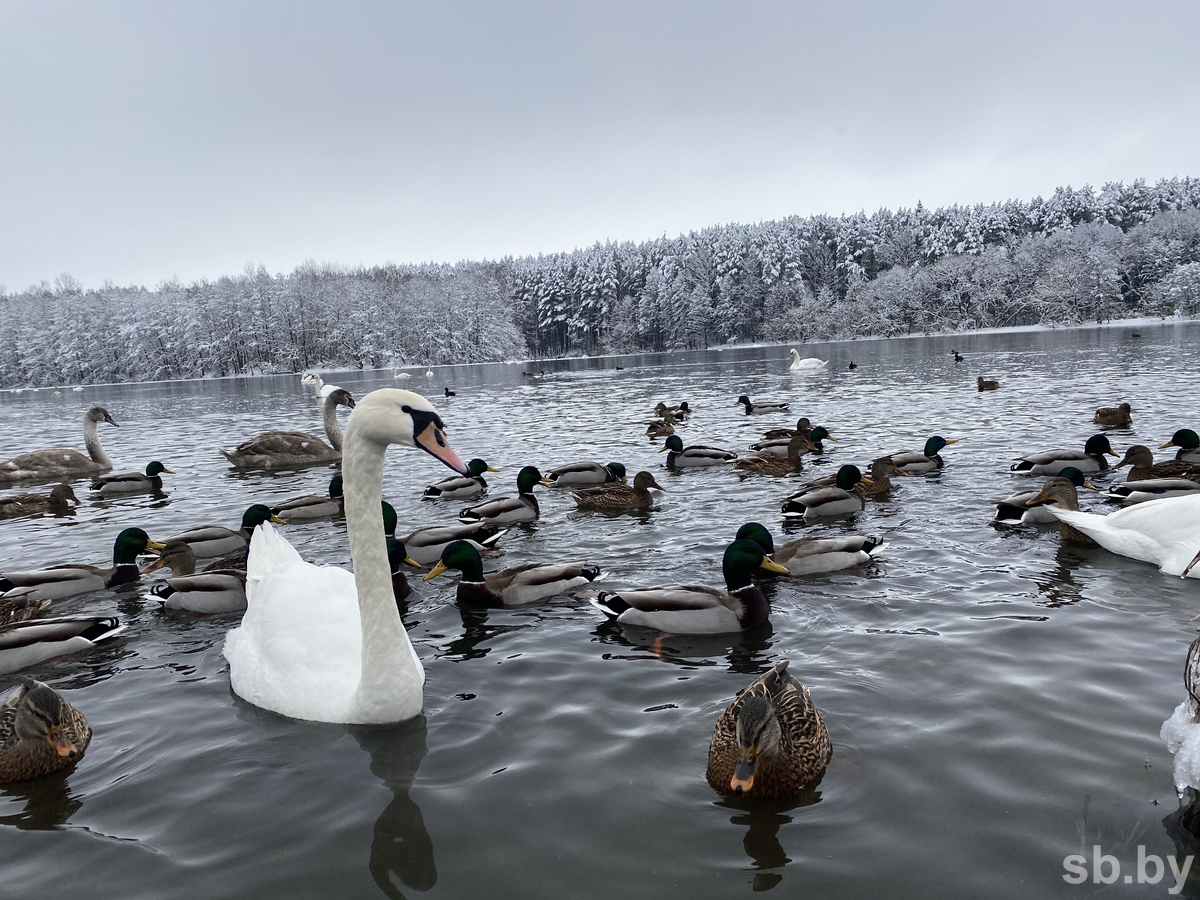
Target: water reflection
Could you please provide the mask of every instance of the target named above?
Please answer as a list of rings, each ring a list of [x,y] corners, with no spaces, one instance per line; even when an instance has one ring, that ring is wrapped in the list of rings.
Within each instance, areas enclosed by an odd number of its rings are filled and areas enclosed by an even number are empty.
[[[1194,789],[1188,788],[1177,809],[1162,819],[1162,823],[1167,834],[1175,845],[1177,863],[1182,867],[1182,862],[1190,856],[1194,859],[1200,855],[1200,797]],[[1190,871],[1181,894],[1185,897],[1194,898],[1200,897],[1200,874]],[[1166,880],[1171,880],[1169,873]]]
[[[427,731],[426,719],[423,715],[407,722],[386,726],[351,726],[347,729],[371,758],[371,771],[392,791],[393,799],[376,819],[369,861],[369,870],[374,881],[386,897],[403,899],[402,886],[418,891],[428,891],[436,884],[437,876],[432,841],[425,827],[421,810],[409,795],[416,772],[427,751],[426,735]]]
[[[11,805],[24,800],[25,808],[19,812],[0,816],[0,825],[7,825],[22,830],[56,830],[67,822],[83,805],[82,800],[70,794],[67,779],[75,767],[71,767],[33,780],[9,785],[0,790],[0,797],[13,802],[4,805]]]
[[[1063,543],[1055,554],[1055,567],[1052,571],[1033,576],[1042,599],[1035,601],[1040,606],[1054,608],[1075,604],[1083,599],[1083,587],[1073,576],[1089,554],[1089,550]]]
[[[604,654],[604,659],[656,659],[662,662],[685,667],[713,666],[718,664],[714,660],[722,658],[727,659],[730,672],[751,675],[763,674],[775,661],[768,652],[773,644],[773,631],[769,623],[755,630],[738,634],[696,635],[663,634],[654,630],[637,626],[628,626],[611,620],[600,623],[593,631],[594,638],[600,643],[617,645],[645,652],[625,654],[608,652]]]
[[[743,847],[755,870],[752,889],[757,892],[771,890],[783,881],[783,873],[774,870],[781,869],[791,862],[778,838],[779,828],[794,821],[788,812],[820,802],[821,794],[814,785],[807,788],[797,799],[784,801],[765,801],[729,795],[714,804],[718,807],[739,812],[729,819],[732,825],[747,827],[743,839]]]
[[[480,659],[491,652],[491,647],[481,646],[484,642],[499,635],[524,629],[526,625],[489,625],[488,609],[467,606],[458,602],[457,607],[460,615],[463,632],[461,636],[449,643],[439,657],[460,660]]]

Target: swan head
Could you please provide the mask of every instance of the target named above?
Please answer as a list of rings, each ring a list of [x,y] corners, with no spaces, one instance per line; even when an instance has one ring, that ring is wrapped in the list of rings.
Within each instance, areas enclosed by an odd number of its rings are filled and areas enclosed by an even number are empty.
[[[799,361],[799,356],[798,351],[793,347],[789,352],[790,357],[794,362]]]
[[[383,388],[370,393],[359,400],[350,417],[347,429],[353,428],[361,435],[380,444],[392,444],[424,450],[458,473],[464,475],[469,474],[469,469],[447,442],[443,422],[433,406],[426,398],[414,392],[391,388]]]
[[[101,407],[93,407],[86,413],[85,420],[96,423],[105,422],[115,427],[119,427],[105,408]]]

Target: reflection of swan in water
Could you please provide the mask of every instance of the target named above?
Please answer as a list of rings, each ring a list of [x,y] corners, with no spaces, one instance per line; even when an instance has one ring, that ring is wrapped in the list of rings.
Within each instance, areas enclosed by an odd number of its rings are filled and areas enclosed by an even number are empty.
[[[352,726],[347,729],[371,758],[371,773],[380,778],[393,794],[393,799],[376,819],[368,866],[371,876],[381,891],[389,898],[405,898],[400,886],[426,892],[436,884],[437,875],[432,842],[426,829],[420,809],[409,795],[417,770],[427,751],[425,717],[420,715],[398,725],[380,726]]]
[[[730,818],[731,825],[748,826],[743,839],[743,847],[755,870],[779,870],[791,862],[778,839],[779,828],[792,822],[793,817],[785,814],[792,810],[821,802],[821,793],[810,786],[797,799],[786,801],[765,801],[730,795],[717,802],[717,807],[738,812]],[[769,891],[782,881],[783,873],[775,871],[757,871],[753,880],[753,891]]]
[[[56,830],[70,819],[83,805],[82,800],[71,795],[67,781],[71,774],[71,770],[62,770],[30,781],[15,783],[0,791],[0,799],[25,800],[25,807],[23,811],[9,815],[0,816],[0,825],[9,825],[21,830]]]

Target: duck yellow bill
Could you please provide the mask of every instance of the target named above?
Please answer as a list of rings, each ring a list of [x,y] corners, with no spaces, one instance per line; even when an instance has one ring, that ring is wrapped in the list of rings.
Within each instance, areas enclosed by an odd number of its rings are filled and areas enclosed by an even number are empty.
[[[270,523],[281,524],[288,524],[288,520],[280,517],[278,515],[272,514],[269,519]]]
[[[500,470],[496,468],[489,465],[489,466],[486,467],[486,471],[494,473],[498,473]]]
[[[1172,440],[1160,445],[1158,449],[1165,449],[1171,447],[1176,446],[1173,440]]]
[[[164,467],[162,470],[162,473],[169,474],[177,474],[168,468]]]
[[[956,443],[961,439],[946,439],[945,442],[947,445],[951,445]]]
[[[790,574],[789,569],[775,562],[768,557],[764,557],[760,565],[760,568],[778,574]]]
[[[150,539],[147,542],[147,549],[159,550],[160,551],[165,548],[165,544],[161,542]]]
[[[415,568],[420,568],[420,563],[411,558],[411,556],[406,555],[403,561],[405,565],[406,564]]]
[[[461,475],[469,475],[469,469],[447,442],[443,433],[433,422],[429,422],[421,432],[414,437],[416,445],[430,454]]]
[[[424,576],[423,580],[427,581],[431,580],[446,571],[447,567],[440,559],[428,574]]]

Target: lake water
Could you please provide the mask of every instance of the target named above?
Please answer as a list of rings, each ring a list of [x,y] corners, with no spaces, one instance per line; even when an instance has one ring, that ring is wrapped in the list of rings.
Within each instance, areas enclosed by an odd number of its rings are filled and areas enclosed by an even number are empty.
[[[491,494],[512,493],[518,468],[590,459],[655,470],[667,491],[650,513],[614,517],[579,513],[563,494],[541,487],[542,519],[504,536],[505,564],[586,558],[601,564],[613,585],[720,580],[720,553],[742,523],[758,519],[784,538],[777,505],[791,482],[712,469],[668,473],[643,431],[655,402],[688,400],[695,412],[683,440],[744,450],[764,428],[792,425],[799,414],[827,426],[839,442],[807,475],[921,445],[933,433],[957,439],[939,475],[898,479],[890,497],[851,519],[790,528],[791,533],[885,532],[891,547],[872,567],[770,584],[771,629],[743,637],[669,638],[608,623],[585,602],[565,597],[519,611],[466,611],[455,606],[453,577],[416,585],[406,623],[427,671],[423,718],[392,728],[360,728],[294,722],[253,707],[231,694],[222,643],[237,617],[162,613],[139,585],[56,603],[54,613],[117,613],[130,627],[120,639],[91,653],[45,663],[34,671],[85,712],[95,732],[88,753],[71,773],[0,790],[0,898],[72,894],[109,898],[632,897],[726,898],[773,890],[776,897],[1050,897],[1164,895],[1166,885],[1091,884],[1091,846],[1098,844],[1132,873],[1138,854],[1197,853],[1197,843],[1183,831],[1160,725],[1183,696],[1182,665],[1200,607],[1200,584],[1103,551],[1062,548],[1055,530],[989,528],[994,502],[1024,484],[1007,470],[1019,453],[1085,443],[1096,406],[1132,403],[1135,427],[1111,434],[1115,448],[1165,442],[1177,428],[1200,426],[1200,323],[1108,328],[806,346],[802,354],[833,358],[825,375],[791,376],[785,347],[548,363],[444,367],[400,383],[384,372],[339,373],[329,378],[357,394],[399,383],[430,395],[444,417],[454,449],[496,465]],[[215,450],[272,427],[321,429],[314,395],[293,376],[87,388],[81,393],[0,393],[0,459],[43,446],[83,446],[79,422],[89,405],[104,404],[121,426],[100,431],[119,472],[163,460],[169,497],[86,503],[72,517],[0,522],[0,570],[71,561],[106,562],[118,530],[136,524],[158,539],[197,523],[235,526],[249,503],[325,490],[332,469],[240,475]],[[836,752],[822,783],[800,805],[739,802],[717,796],[703,778],[714,719],[739,690],[781,658],[809,686]],[[422,487],[448,474],[424,453],[390,450],[383,493],[400,511],[400,532],[449,519],[467,503],[421,501]],[[283,529],[307,559],[349,565],[344,524],[322,521]],[[747,417],[733,401],[739,395],[791,402],[789,415]],[[1062,858],[1087,853],[1089,883],[1066,885]],[[979,374],[1001,379],[1000,391],[976,393]],[[1184,895],[1200,895],[1199,864]]]

